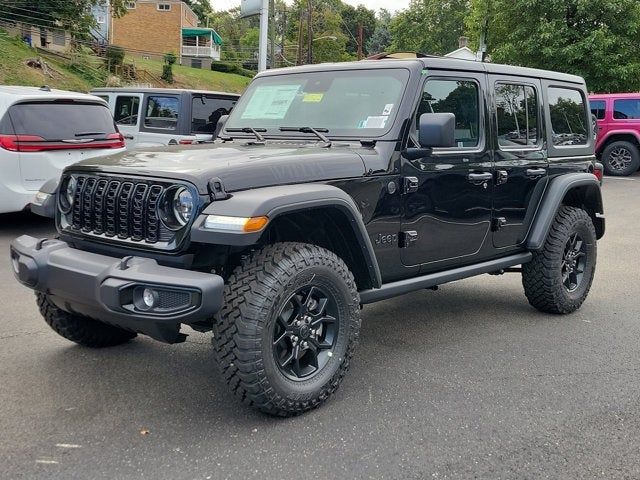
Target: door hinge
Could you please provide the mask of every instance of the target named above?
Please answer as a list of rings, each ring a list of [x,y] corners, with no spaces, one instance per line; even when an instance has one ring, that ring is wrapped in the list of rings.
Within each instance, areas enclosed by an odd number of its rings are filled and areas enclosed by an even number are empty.
[[[417,241],[418,237],[417,231],[401,231],[399,237],[399,248],[408,248]]]
[[[412,176],[408,177],[404,177],[403,195],[404,194],[413,193],[417,191],[419,187],[419,181],[417,177],[413,177]]]
[[[496,232],[497,231],[498,231],[507,224],[507,219],[504,217],[497,217],[492,219],[492,231]]]

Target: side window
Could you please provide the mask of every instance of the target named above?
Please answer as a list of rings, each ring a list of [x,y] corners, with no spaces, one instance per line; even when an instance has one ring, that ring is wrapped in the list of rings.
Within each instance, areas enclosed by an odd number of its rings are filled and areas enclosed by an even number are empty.
[[[590,107],[591,113],[597,118],[595,119],[601,120],[605,118],[606,101],[602,100],[590,100]]]
[[[236,100],[203,96],[198,96],[193,98],[192,103],[192,132],[205,133],[215,133],[218,121],[223,115],[228,115],[235,105]]]
[[[588,118],[585,101],[581,92],[573,89],[557,87],[550,87],[548,90],[552,140],[554,146],[571,146],[586,145],[588,140],[588,129],[591,128],[591,123]]]
[[[114,115],[114,119],[118,125],[132,126],[138,124],[139,102],[139,97],[135,96],[117,96],[116,101]]]
[[[622,99],[614,101],[614,114],[613,112],[614,119],[640,119],[640,99]]]
[[[175,97],[150,96],[148,100],[146,113],[144,121],[144,126],[150,128],[168,130],[176,130],[179,110],[179,99]]]
[[[501,147],[510,147],[533,146],[537,145],[539,137],[538,128],[538,102],[535,89],[530,86],[514,84],[498,83],[495,88],[496,98],[496,110],[498,134],[498,142]]]
[[[416,119],[416,130],[417,132],[419,117],[425,113],[454,113],[456,118],[455,139],[458,148],[471,148],[479,145],[479,118],[479,87],[474,81],[453,79],[449,80],[434,79],[426,82]]]

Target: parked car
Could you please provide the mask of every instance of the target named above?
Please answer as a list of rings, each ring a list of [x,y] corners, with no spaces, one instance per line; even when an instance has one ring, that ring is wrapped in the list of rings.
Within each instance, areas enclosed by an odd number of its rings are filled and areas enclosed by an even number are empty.
[[[17,280],[37,292],[37,301],[45,321],[61,336],[87,347],[104,347],[123,343],[141,333],[171,344],[185,341],[182,323],[202,332],[213,331],[214,352],[226,381],[239,398],[265,412],[282,416],[299,414],[325,402],[342,382],[358,342],[362,305],[480,274],[519,271],[529,304],[543,312],[565,315],[578,309],[586,299],[594,277],[598,239],[604,235],[605,221],[585,84],[582,78],[561,73],[436,57],[403,60],[376,60],[269,70],[257,75],[230,115],[216,144],[126,154],[84,162],[68,168],[47,202],[56,207],[59,238],[46,240],[23,235],[11,244],[11,257]]]
[[[19,211],[25,209],[33,202],[38,191],[47,180],[58,178],[65,167],[84,159],[107,155],[124,150],[124,142],[104,101],[89,95],[41,87],[0,86],[0,213]]]
[[[607,174],[617,176],[627,176],[637,171],[640,167],[640,93],[628,93],[626,94],[605,94],[593,95],[589,97],[591,112],[596,117],[598,125],[598,134],[596,146],[596,154],[603,164]]]
[[[214,140],[217,135],[218,122],[222,116],[228,115],[239,98],[237,94],[206,91],[175,89],[136,88],[97,88],[89,92],[103,99],[108,103],[118,127],[125,137],[127,150],[155,146],[201,143]]]

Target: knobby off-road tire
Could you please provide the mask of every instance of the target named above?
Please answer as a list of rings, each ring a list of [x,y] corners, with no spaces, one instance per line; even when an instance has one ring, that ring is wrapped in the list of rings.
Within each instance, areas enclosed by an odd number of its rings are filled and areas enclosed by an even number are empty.
[[[636,172],[640,167],[640,151],[636,145],[627,141],[615,141],[610,144],[603,150],[602,159],[605,171],[608,175],[617,176],[627,176]]]
[[[56,333],[69,340],[85,347],[98,348],[114,346],[124,343],[137,336],[136,333],[127,331],[83,316],[70,314],[58,308],[48,299],[47,295],[41,293],[37,293],[37,301],[40,311],[46,322]]]
[[[332,252],[314,245],[286,242],[267,246],[249,256],[232,274],[225,286],[224,307],[216,316],[213,328],[213,343],[216,357],[226,381],[232,390],[243,402],[271,415],[282,416],[296,415],[319,406],[335,392],[348,369],[358,339],[360,324],[359,296],[353,276],[343,261]]]
[[[538,310],[549,313],[564,314],[573,312],[581,306],[589,292],[595,272],[597,251],[595,230],[591,218],[584,210],[572,207],[562,206],[558,212],[549,232],[543,250],[533,252],[533,259],[528,263],[523,265],[522,278],[525,294],[530,304]]]

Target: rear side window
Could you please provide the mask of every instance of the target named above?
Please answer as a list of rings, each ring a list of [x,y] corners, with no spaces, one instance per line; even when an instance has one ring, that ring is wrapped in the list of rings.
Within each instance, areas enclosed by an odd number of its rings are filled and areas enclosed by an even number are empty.
[[[590,100],[590,107],[591,113],[597,118],[595,119],[601,120],[605,118],[605,114],[606,104],[604,100]]]
[[[591,128],[591,123],[588,119],[585,101],[581,92],[573,89],[557,87],[550,87],[548,90],[552,141],[554,146],[573,146],[586,145],[588,140],[588,129]]]
[[[179,99],[175,97],[151,96],[148,99],[146,115],[144,121],[144,126],[148,128],[176,131],[179,112]]]
[[[138,121],[139,106],[140,100],[138,96],[118,96],[116,100],[114,115],[114,119],[118,125],[124,125],[128,126],[137,125]]]
[[[26,103],[12,105],[8,112],[16,135],[33,135],[41,137],[48,141],[79,139],[86,137],[98,138],[113,133],[117,132],[109,109],[105,106],[97,104],[70,102],[66,103],[50,102]]]
[[[416,120],[416,130],[420,115],[427,113],[454,113],[456,118],[455,137],[457,148],[476,147],[479,143],[479,93],[478,86],[475,82],[467,80],[442,80],[434,79],[426,82]]]
[[[218,98],[202,96],[192,98],[192,132],[197,133],[214,133],[219,119],[224,115],[228,115],[236,104],[236,100]]]
[[[622,99],[614,101],[614,111],[613,113],[614,119],[640,119],[640,99]]]
[[[499,146],[504,147],[536,146],[538,142],[538,103],[536,91],[533,87],[524,85],[500,83],[496,85],[496,110]]]

